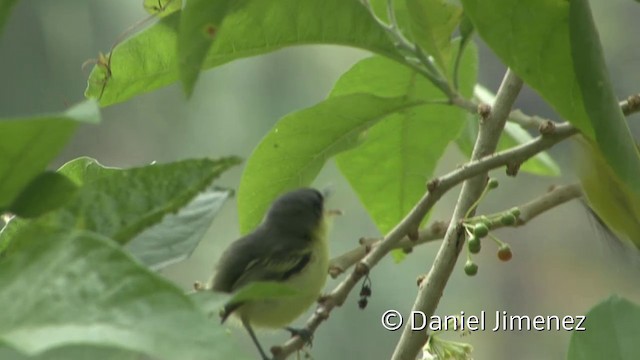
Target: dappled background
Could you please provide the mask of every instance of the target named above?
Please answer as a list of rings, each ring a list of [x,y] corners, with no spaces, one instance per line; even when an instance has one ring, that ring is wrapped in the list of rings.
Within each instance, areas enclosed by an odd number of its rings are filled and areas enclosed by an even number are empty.
[[[191,100],[186,100],[178,83],[103,110],[103,123],[83,126],[53,166],[82,155],[92,156],[105,165],[125,167],[197,157],[216,157],[234,154],[247,159],[255,145],[279,118],[288,113],[315,104],[326,96],[335,80],[356,61],[369,55],[365,52],[336,46],[308,46],[287,49],[265,56],[237,61],[202,74]],[[582,206],[575,201],[544,214],[524,228],[498,230],[495,234],[511,245],[515,257],[508,263],[499,262],[490,243],[476,258],[480,271],[474,279],[464,276],[460,260],[437,310],[440,315],[502,310],[521,315],[579,315],[614,292],[640,303],[640,284],[636,273],[640,270],[640,257],[628,256],[595,227]],[[99,51],[107,52],[122,33],[146,17],[139,0],[23,0],[17,4],[0,41],[0,116],[9,117],[61,110],[81,100],[91,65],[82,70],[82,63],[97,56]],[[316,359],[389,358],[400,333],[387,332],[380,325],[380,314],[387,309],[409,312],[416,293],[415,278],[429,270],[439,242],[419,247],[399,265],[387,258],[372,273],[373,295],[366,310],[357,309],[357,294],[350,296],[345,305],[332,313],[331,318],[316,334],[313,354]],[[592,3],[616,93],[621,97],[640,91],[640,49],[631,34],[639,32],[640,5],[629,0]],[[477,359],[519,359],[564,358],[570,332],[476,332],[461,339],[455,334],[450,337],[473,344]],[[358,200],[331,161],[314,184],[320,187],[332,184],[335,196],[330,199],[328,206],[346,211],[344,216],[335,220],[332,235],[332,252],[335,256],[355,246],[359,237],[380,235]],[[186,290],[196,280],[206,280],[222,249],[239,235],[235,201],[228,202],[191,258],[162,271],[164,275]],[[550,151],[563,170],[562,178],[546,178],[523,174],[514,179],[505,177],[500,169],[492,174],[501,180],[500,186],[481,206],[480,212],[493,212],[517,205],[542,194],[551,185],[573,182],[571,146],[563,143]],[[495,92],[505,69],[486,48],[481,45],[479,81]],[[556,119],[556,115],[531,90],[525,89],[516,104],[526,112]],[[438,204],[430,218],[446,220],[452,211],[457,194],[453,191]],[[436,171],[441,175],[465,161],[461,153],[452,146]],[[223,175],[218,184],[237,188],[242,167]],[[243,332],[234,330],[234,337],[250,356],[255,351]],[[274,333],[261,336],[271,343],[283,342],[286,334]],[[636,137],[640,137],[640,115],[629,118]]]

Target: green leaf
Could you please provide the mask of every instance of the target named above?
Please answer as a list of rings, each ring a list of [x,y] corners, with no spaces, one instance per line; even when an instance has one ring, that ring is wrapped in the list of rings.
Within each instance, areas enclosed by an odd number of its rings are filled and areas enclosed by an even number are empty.
[[[99,109],[94,101],[89,100],[75,106],[64,113],[27,118],[0,120],[0,143],[2,147],[0,154],[0,211],[4,211],[29,184],[41,173],[63,148],[71,137],[79,123],[95,123],[99,121]]]
[[[406,2],[403,0],[399,0],[395,1],[392,1],[397,24],[403,34],[408,40],[413,41],[413,39],[410,27],[411,23],[409,11]],[[376,16],[386,23],[390,24],[388,13],[388,0],[369,0],[372,9]]]
[[[51,349],[69,345],[92,345],[123,348],[163,359],[192,359],[235,358],[234,349],[224,328],[205,319],[197,306],[178,288],[139,265],[108,238],[86,231],[55,231],[45,227],[31,226],[15,240],[23,245],[16,253],[3,261],[0,270],[0,308],[0,340],[27,355],[35,355]]]
[[[638,339],[638,324],[640,324],[640,306],[617,296],[613,296],[592,308],[586,315],[585,327],[587,331],[573,331],[570,341],[567,360],[598,360],[602,359],[633,360],[640,358],[640,343]]]
[[[153,270],[157,270],[188,258],[195,249],[209,228],[214,218],[231,194],[228,190],[207,189],[199,194],[189,203],[174,214],[169,214],[164,217],[161,222],[153,226],[136,236],[127,245],[128,250],[142,262]]]
[[[426,104],[389,115],[362,134],[360,146],[336,156],[338,167],[357,194],[382,234],[391,230],[413,207],[424,194],[427,182],[449,143],[457,138],[465,124],[466,114],[464,110],[446,105]],[[372,57],[359,62],[340,78],[330,96],[342,96],[354,92],[367,92],[377,96],[392,97],[399,96],[426,102],[441,100],[444,96],[441,91],[420,75],[408,68],[390,60],[380,57]],[[466,97],[471,95],[477,72],[477,54],[474,46],[470,46],[461,63],[461,91]]]
[[[445,74],[449,73],[448,69],[450,64],[451,50],[451,36],[460,21],[463,9],[444,0],[405,0],[409,14],[411,31],[415,40],[420,47],[435,59],[436,64],[442,69]]]
[[[259,223],[272,201],[285,191],[309,185],[329,158],[356,145],[362,132],[389,115],[399,111],[409,110],[423,103],[402,97],[384,98],[368,94],[359,93],[330,98],[314,106],[286,116],[277,122],[270,132],[264,137],[252,154],[243,173],[238,193],[238,205],[240,229],[241,233],[248,233]]]
[[[181,9],[182,7],[182,0],[143,0],[143,7],[149,14],[161,17],[164,17],[168,15]]]
[[[0,1],[0,36],[4,30],[4,26],[10,14],[13,7],[17,4],[18,0],[4,0]]]
[[[582,95],[587,114],[595,133],[595,139],[607,162],[624,183],[628,185],[636,194],[640,195],[640,154],[612,88],[599,39],[592,17],[588,1],[584,0],[571,0],[570,5],[569,21],[571,45],[571,54],[573,58],[575,75],[578,79],[579,91]]]
[[[44,172],[35,178],[20,194],[13,202],[9,208],[10,212],[20,217],[27,218],[37,217],[62,205],[71,198],[78,188],[73,182],[64,175],[54,172]]]
[[[540,152],[522,164],[519,170],[536,175],[543,176],[560,176],[560,168],[547,152]],[[533,138],[528,132],[519,125],[513,122],[507,121],[504,131],[501,135],[498,145],[497,150],[502,151],[531,141]],[[460,150],[470,158],[473,148],[473,146],[478,134],[478,119],[473,115],[469,115],[466,128],[458,139],[457,144]],[[476,85],[474,90],[475,96],[482,102],[493,106],[495,99],[495,94],[481,85]]]
[[[181,209],[198,194],[208,188],[213,180],[229,168],[239,163],[238,158],[230,157],[217,160],[188,160],[167,164],[159,164],[124,170],[111,170],[108,175],[98,177],[90,182],[86,182],[70,201],[58,210],[48,213],[36,220],[39,224],[68,229],[79,229],[90,230],[109,237],[125,245],[143,231],[156,224],[160,223],[165,216]],[[0,235],[0,249],[4,248],[14,234],[22,227],[28,224],[28,220],[18,219],[10,222]],[[21,245],[11,241],[12,248]],[[75,178],[83,178],[81,174]]]
[[[205,60],[206,56],[216,37],[216,33],[231,3],[235,3],[234,5],[244,4],[247,0],[240,1],[222,0],[213,1],[211,0],[189,0],[184,9],[180,18],[179,32],[177,39],[178,43],[177,47],[179,66],[179,71],[185,93],[189,96],[192,94],[196,81]]]
[[[594,138],[594,131],[588,119],[580,92],[570,51],[571,47],[569,35],[569,1],[557,0],[518,0],[462,0],[465,12],[469,17],[480,35],[487,44],[506,65],[516,72],[529,86],[537,91],[561,116],[569,121],[589,137]]]
[[[78,186],[82,186],[83,184],[92,182],[99,178],[113,174],[122,170],[114,167],[105,167],[96,160],[89,157],[79,157],[64,164],[58,171],[60,173],[66,176]]]
[[[206,69],[221,65],[236,59],[264,54],[289,46],[311,44],[336,44],[361,48],[402,61],[393,44],[363,6],[356,1],[332,0],[319,1],[313,0],[286,0],[272,1],[248,0],[240,10],[229,12],[216,35],[216,40],[204,60],[202,68]],[[177,12],[163,19],[158,23],[118,45],[110,55],[111,77],[107,73],[105,66],[97,65],[90,75],[85,95],[90,98],[100,98],[100,105],[105,106],[124,101],[132,97],[172,83],[179,78],[176,42],[180,13]]]

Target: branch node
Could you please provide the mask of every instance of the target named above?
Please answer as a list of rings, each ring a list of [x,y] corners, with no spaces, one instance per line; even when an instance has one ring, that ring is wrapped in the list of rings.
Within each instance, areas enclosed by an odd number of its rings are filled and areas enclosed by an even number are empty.
[[[491,112],[491,106],[483,103],[478,105],[477,111],[480,116],[482,121],[484,121],[490,116]]]
[[[413,229],[409,231],[408,231],[407,235],[409,239],[413,242],[417,242],[415,241],[419,240],[419,230],[417,227]]]
[[[319,296],[317,302],[321,305],[325,305],[330,299],[331,301],[331,295],[327,294],[323,294]]]
[[[506,175],[512,177],[518,176],[516,175],[518,174],[521,164],[519,163],[511,163],[506,165]]]
[[[549,135],[554,133],[556,128],[556,127],[555,123],[549,120],[545,120],[539,127],[538,129],[541,135]]]
[[[431,231],[436,235],[444,235],[446,231],[448,224],[448,222],[440,221],[436,221],[432,223],[431,227]]]
[[[344,271],[345,270],[340,267],[333,265],[329,268],[328,272],[330,276],[334,279],[344,272]]]
[[[418,276],[416,280],[417,286],[420,287],[425,279],[426,277],[426,275],[424,274],[422,274]]]
[[[329,313],[324,307],[320,307],[316,309],[316,316],[318,316],[318,318],[324,321],[328,319],[329,317]],[[341,302],[340,304],[336,304],[336,305],[341,306],[342,304]]]
[[[368,275],[370,269],[369,269],[368,265],[363,262],[359,262],[356,266],[354,271],[355,271],[357,275],[362,276]]]
[[[625,103],[621,106],[622,110],[625,115],[629,115],[633,113],[638,111],[640,108],[640,94],[635,94],[630,96],[626,99],[626,103]]]
[[[427,189],[430,193],[431,192],[435,191],[438,186],[440,182],[440,178],[436,178],[431,180],[427,183]]]

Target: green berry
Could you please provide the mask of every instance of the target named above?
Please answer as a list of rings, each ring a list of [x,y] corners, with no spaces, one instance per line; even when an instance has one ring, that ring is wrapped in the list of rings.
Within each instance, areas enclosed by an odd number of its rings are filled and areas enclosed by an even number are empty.
[[[468,239],[468,247],[469,251],[473,254],[476,254],[480,252],[481,248],[481,244],[480,239],[474,236],[473,236]]]
[[[519,208],[517,207],[512,207],[514,208],[510,209],[510,213],[516,217],[517,218],[519,217],[521,213]]]
[[[494,189],[498,187],[499,183],[497,179],[495,178],[490,178],[488,182],[488,188],[490,189]]]
[[[508,226],[514,225],[516,221],[516,217],[511,213],[507,213],[502,216],[500,220],[503,225]]]
[[[501,245],[498,251],[498,258],[502,261],[509,261],[512,257],[512,253],[510,248],[508,244],[505,244]]]
[[[478,223],[474,225],[473,233],[475,237],[482,238],[488,235],[489,229],[487,225],[483,223]]]
[[[470,260],[467,260],[467,261],[464,268],[465,274],[469,276],[474,276],[477,274],[478,270],[478,266]]]

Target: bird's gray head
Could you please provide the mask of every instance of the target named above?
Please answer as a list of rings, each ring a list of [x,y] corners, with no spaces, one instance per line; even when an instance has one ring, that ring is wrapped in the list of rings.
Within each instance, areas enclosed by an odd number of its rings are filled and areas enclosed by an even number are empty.
[[[322,219],[324,210],[324,197],[319,191],[309,188],[302,188],[284,194],[274,201],[267,214],[265,224],[268,226],[276,226],[281,230],[297,234],[304,235],[309,234],[316,229]]]

